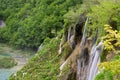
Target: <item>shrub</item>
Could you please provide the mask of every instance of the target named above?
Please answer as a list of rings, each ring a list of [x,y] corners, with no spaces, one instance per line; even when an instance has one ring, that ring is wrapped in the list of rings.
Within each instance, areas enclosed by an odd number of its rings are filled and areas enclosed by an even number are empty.
[[[17,64],[13,58],[11,57],[2,57],[4,58],[0,58],[0,68],[10,68],[16,65],[17,65]]]

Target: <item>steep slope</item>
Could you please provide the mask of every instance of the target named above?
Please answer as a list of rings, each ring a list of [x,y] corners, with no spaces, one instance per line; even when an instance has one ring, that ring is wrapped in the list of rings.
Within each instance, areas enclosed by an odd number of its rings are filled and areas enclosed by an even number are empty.
[[[28,64],[26,64],[26,66],[20,71],[16,73],[18,74],[13,74],[10,78],[10,80],[56,80],[57,78],[57,76],[59,72],[59,60],[60,60],[58,56],[57,51],[59,47],[58,44],[59,46],[60,39],[56,38],[51,40],[50,39],[46,39],[43,44],[44,45],[42,49],[30,60]]]
[[[17,1],[9,0],[0,0],[0,20],[1,20],[5,21],[6,27],[4,28],[0,28],[0,42],[9,43],[9,44],[15,46],[13,47],[26,48],[31,48],[36,50],[38,47],[44,40],[47,37],[51,38],[56,37],[56,36],[58,33],[63,27],[64,22],[63,19],[63,15],[67,13],[69,9],[74,7],[77,5],[82,3],[82,0],[15,0]]]
[[[14,75],[14,73],[10,78],[10,80],[81,80],[81,78],[84,80],[88,80],[87,77],[88,73],[83,74],[82,75],[82,70],[83,72],[87,71],[88,68],[91,49],[93,45],[92,43],[93,41],[94,45],[97,45],[100,40],[101,36],[106,35],[105,31],[104,30],[104,25],[107,24],[111,25],[113,29],[115,29],[119,30],[120,28],[119,24],[120,20],[119,15],[120,11],[119,0],[117,4],[115,1],[103,1],[103,0],[92,2],[88,2],[85,0],[86,2],[81,6],[76,5],[76,10],[74,10],[75,8],[71,9],[68,13],[64,15],[64,30],[63,34],[61,33],[56,38],[50,39],[47,38],[43,43],[43,48],[39,51],[38,51],[36,56],[34,56],[22,70],[18,72]],[[85,23],[87,18],[89,19],[87,24],[87,28],[86,33],[87,31],[85,38],[84,35],[84,31],[83,33]],[[97,42],[93,40],[93,39],[96,34],[95,34],[98,28],[99,33]],[[94,48],[97,53],[100,51],[101,51],[101,47],[99,48],[96,47]],[[107,54],[104,54],[107,52],[103,52],[102,58],[104,55],[104,59],[106,59]],[[104,76],[105,78],[100,79],[102,80],[109,79]],[[97,69],[97,64],[95,65],[95,69]],[[117,40],[116,39],[119,41],[119,39],[116,38],[113,40]],[[95,63],[100,63],[99,62],[98,58],[97,58],[98,62]],[[63,35],[62,38],[61,40],[61,35]],[[118,75],[117,75],[119,79],[119,75],[117,72]],[[111,78],[111,80],[114,79],[116,78]],[[106,40],[110,37],[108,35],[108,37]],[[83,41],[82,39],[84,37],[84,39]],[[117,68],[118,70],[119,72],[119,68]],[[81,77],[79,77],[79,73]],[[93,76],[92,74],[89,76]],[[86,6],[84,5],[89,4]],[[104,73],[103,71],[102,76]],[[79,71],[80,69],[81,71],[81,72]],[[115,47],[118,48],[120,47]],[[98,78],[99,80],[99,75]]]

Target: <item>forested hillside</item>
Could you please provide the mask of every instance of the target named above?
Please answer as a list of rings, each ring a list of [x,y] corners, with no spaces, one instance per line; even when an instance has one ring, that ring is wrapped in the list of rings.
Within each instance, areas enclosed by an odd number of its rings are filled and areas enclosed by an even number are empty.
[[[9,0],[0,0],[0,20],[1,20],[5,21],[6,25],[6,27],[2,29],[0,29],[0,42],[9,43],[9,44],[17,47],[24,48],[26,47],[36,49],[43,41],[46,37],[52,38],[57,36],[58,32],[64,27],[63,15],[68,12],[69,9],[74,7],[78,4],[81,4],[82,2],[82,0],[65,0],[67,1],[61,0],[15,0],[17,1]]]
[[[0,20],[4,22],[6,26],[0,28],[0,43],[10,44],[11,46],[23,49],[28,48],[35,50],[39,49],[36,54],[21,70],[14,74],[10,76],[9,80],[120,80],[120,67],[119,69],[120,63],[120,0],[14,0],[16,1],[10,0],[0,0]]]

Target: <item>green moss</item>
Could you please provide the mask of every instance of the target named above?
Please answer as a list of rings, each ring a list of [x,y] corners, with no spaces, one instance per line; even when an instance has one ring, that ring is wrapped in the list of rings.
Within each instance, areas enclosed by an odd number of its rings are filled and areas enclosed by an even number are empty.
[[[63,46],[62,57],[63,60],[66,60],[69,56],[71,54],[72,50],[70,47],[70,45],[67,41]]]
[[[117,54],[117,56],[116,54],[112,60],[115,61],[120,59],[120,54]]]
[[[3,57],[1,58],[0,59],[0,68],[10,68],[16,65],[17,65],[17,64],[13,58],[11,57]]]
[[[95,80],[113,80],[112,73],[109,71],[106,70],[101,72],[95,77]]]
[[[59,80],[64,80],[68,75],[70,68],[70,64],[69,64],[65,66],[64,67],[62,71],[61,70],[61,75],[59,76]]]
[[[120,62],[119,64],[120,60],[120,56],[119,55],[115,55],[113,59],[111,60],[113,61],[108,62],[104,62],[99,65],[100,73],[96,76],[96,80],[119,80],[120,78],[120,66],[119,68],[120,64],[119,66]]]

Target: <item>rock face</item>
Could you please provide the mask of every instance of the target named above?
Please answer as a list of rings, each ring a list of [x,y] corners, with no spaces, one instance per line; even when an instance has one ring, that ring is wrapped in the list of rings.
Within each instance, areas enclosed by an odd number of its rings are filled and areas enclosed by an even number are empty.
[[[96,44],[97,36],[98,33],[97,32],[93,42],[91,38],[87,38],[87,27],[86,29],[87,25],[88,19],[86,19],[85,14],[81,14],[83,15],[80,15],[80,19],[78,21],[75,26],[69,28],[67,32],[68,32],[67,35],[67,40],[64,44],[60,44],[61,55],[65,57],[65,59],[60,61],[63,61],[61,62],[60,71],[60,80],[93,80],[98,70],[97,69],[97,64],[99,63],[100,59],[99,55],[102,50],[102,45],[99,46],[99,50],[97,47],[95,44]],[[70,48],[71,50],[70,52],[66,52],[70,54],[66,56],[63,54],[67,54],[65,53],[64,52],[65,48]],[[63,47],[66,43],[70,46],[69,47],[67,46],[68,47]],[[91,69],[95,68],[96,69],[95,73],[94,70],[92,73]],[[60,42],[62,43],[64,42]]]
[[[63,62],[61,62],[60,71],[60,80],[76,80],[77,78],[76,79],[77,73],[77,61],[78,55],[80,51],[82,48],[81,46],[80,48],[80,44],[82,39],[83,33],[83,29],[86,19],[86,17],[84,13],[82,14],[81,14],[79,19],[77,23],[73,26],[69,27],[68,31],[66,31],[67,33],[63,35],[65,36],[63,40],[67,40],[64,42],[61,40],[59,52],[60,55],[60,52],[62,56],[66,57],[66,59],[62,58],[64,60],[60,60]],[[67,52],[64,52],[65,48],[69,49],[70,48],[71,50],[72,51],[68,52],[70,50],[67,50]],[[66,43],[70,46],[68,47],[69,46],[65,47],[63,46],[67,44]],[[85,47],[86,47],[90,44],[88,42]],[[63,55],[67,53],[69,53],[69,55],[65,56],[66,55]],[[65,67],[67,71],[65,73],[64,71]]]

